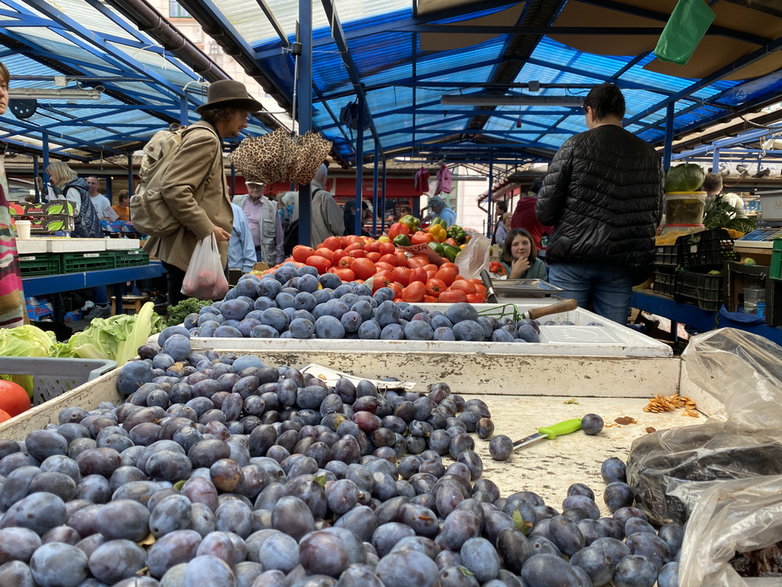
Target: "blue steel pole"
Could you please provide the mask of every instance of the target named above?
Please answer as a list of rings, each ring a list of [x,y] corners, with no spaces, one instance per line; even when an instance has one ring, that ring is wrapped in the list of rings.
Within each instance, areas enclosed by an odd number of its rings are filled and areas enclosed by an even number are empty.
[[[378,191],[379,171],[378,166],[379,146],[377,141],[375,140],[373,173],[373,236],[377,236],[377,217],[378,213],[384,216],[384,210],[378,207],[379,200],[378,197]]]
[[[36,203],[40,203],[42,201],[41,192],[38,185],[39,167],[39,160],[37,154],[33,154],[33,175],[34,181],[33,181],[35,200]]]
[[[43,131],[41,135],[42,143],[42,154],[43,172],[43,176],[44,184],[48,185],[50,181],[50,178],[46,170],[48,169],[49,163],[49,135],[47,131]],[[47,199],[48,194],[44,194],[44,199]]]
[[[489,169],[489,183],[487,205],[487,237],[491,238],[492,222],[492,201],[493,179],[493,151],[490,150]]]
[[[719,171],[720,149],[719,148],[715,148],[713,152],[712,163],[712,172],[714,173],[718,173]]]
[[[667,104],[666,110],[665,131],[664,143],[663,164],[664,171],[666,171],[670,168],[672,153],[673,130],[675,110],[675,102],[671,102]]]
[[[355,191],[355,217],[354,221],[353,234],[360,235],[362,230],[362,208],[363,186],[363,174],[364,120],[364,102],[360,91],[357,96],[357,100],[359,112],[358,117],[358,124],[356,144],[356,168]]]
[[[301,53],[297,58],[297,90],[296,103],[299,134],[303,135],[311,130],[312,126],[312,0],[299,0],[298,40],[301,45]],[[305,245],[311,245],[311,197],[310,184],[300,184],[299,189],[299,243]]]
[[[382,173],[381,196],[381,207],[384,212],[386,208],[386,163],[385,158],[382,163]],[[381,218],[381,232],[385,232],[385,212]]]

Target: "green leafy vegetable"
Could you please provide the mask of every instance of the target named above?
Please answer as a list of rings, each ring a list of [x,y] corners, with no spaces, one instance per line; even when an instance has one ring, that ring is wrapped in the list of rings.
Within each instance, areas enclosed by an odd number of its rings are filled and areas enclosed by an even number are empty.
[[[680,164],[670,168],[666,174],[664,192],[691,192],[699,190],[703,184],[705,177],[705,173],[699,165],[695,164]]]
[[[45,331],[37,327],[30,325],[23,325],[10,329],[0,329],[0,356],[33,357],[43,357],[48,356],[51,348],[55,344],[56,340],[54,333]]]
[[[75,333],[66,344],[58,347],[56,351],[58,357],[75,357],[99,359],[110,359],[116,361],[119,366],[136,356],[138,347],[145,343],[149,336],[162,330],[165,326],[163,318],[154,313],[154,307],[152,302],[147,302],[142,307],[139,313],[134,315],[122,314],[103,319],[94,319],[88,328],[81,332]]]
[[[707,229],[723,228],[736,230],[741,232],[748,233],[756,228],[756,219],[752,218],[736,218],[736,208],[729,202],[724,199],[723,194],[720,194],[708,200],[705,207],[703,223]]]
[[[0,329],[0,356],[13,357],[48,357],[56,342],[55,334],[31,325],[23,325],[10,329]],[[2,379],[11,380],[20,385],[32,396],[34,385],[33,375],[1,375]]]
[[[201,308],[212,304],[212,300],[202,300],[194,298],[188,298],[181,301],[175,305],[168,308],[167,317],[167,325],[170,326],[182,324],[186,316],[191,313],[198,313]]]

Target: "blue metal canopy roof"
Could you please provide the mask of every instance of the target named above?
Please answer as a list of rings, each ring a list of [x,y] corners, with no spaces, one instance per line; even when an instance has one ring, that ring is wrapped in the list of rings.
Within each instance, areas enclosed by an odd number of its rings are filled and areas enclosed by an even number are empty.
[[[654,145],[663,144],[667,117],[671,114],[674,139],[760,108],[776,100],[782,84],[782,10],[776,0],[713,0],[708,3],[717,17],[687,66],[659,62],[652,52],[677,0],[657,0],[651,9],[647,0],[528,0],[522,3],[504,0],[322,0],[313,4],[313,127],[335,142],[335,154],[345,163],[356,164],[356,134],[338,120],[341,107],[360,96],[365,97],[372,123],[364,138],[363,161],[371,160],[377,144],[381,158],[404,156],[471,161],[518,161],[550,158],[565,139],[586,129],[581,108],[572,105],[556,105],[559,98],[585,97],[590,86],[612,80],[624,90],[627,104],[626,127]],[[218,42],[242,51],[258,75],[268,80],[270,92],[289,108],[295,96],[295,61],[290,45],[295,39],[298,3],[290,0],[180,0],[180,4],[208,30],[221,30]],[[444,104],[441,98],[454,95],[523,99],[546,96],[552,103],[471,106]]]
[[[57,4],[42,0],[0,0],[0,58],[11,74],[11,107],[23,94],[35,100],[33,115],[20,116],[10,108],[0,119],[0,139],[19,151],[39,151],[47,144],[49,154],[85,160],[91,160],[134,151],[156,131],[173,123],[187,123],[199,119],[194,109],[204,101],[205,82],[229,77],[194,47],[187,47],[188,62],[162,45],[119,12],[102,2],[79,0],[58,0]],[[255,134],[266,132],[267,127],[257,122],[247,130]],[[79,93],[79,89],[100,91]],[[92,93],[95,99],[84,99]]]

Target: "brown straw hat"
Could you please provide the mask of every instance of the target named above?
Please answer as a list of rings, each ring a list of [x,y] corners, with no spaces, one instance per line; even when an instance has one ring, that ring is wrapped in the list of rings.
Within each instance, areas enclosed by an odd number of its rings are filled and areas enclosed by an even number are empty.
[[[196,112],[200,113],[204,110],[213,108],[234,107],[242,107],[253,113],[262,109],[261,103],[251,97],[248,93],[244,84],[235,80],[218,80],[210,85],[208,89],[207,102],[196,108]]]

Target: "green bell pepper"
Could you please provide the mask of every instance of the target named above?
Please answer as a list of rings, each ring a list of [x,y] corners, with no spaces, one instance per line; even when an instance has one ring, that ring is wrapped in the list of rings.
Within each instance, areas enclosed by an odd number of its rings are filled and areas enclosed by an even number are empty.
[[[393,244],[398,247],[403,247],[410,246],[410,241],[407,235],[401,234],[396,236],[393,240]]]

